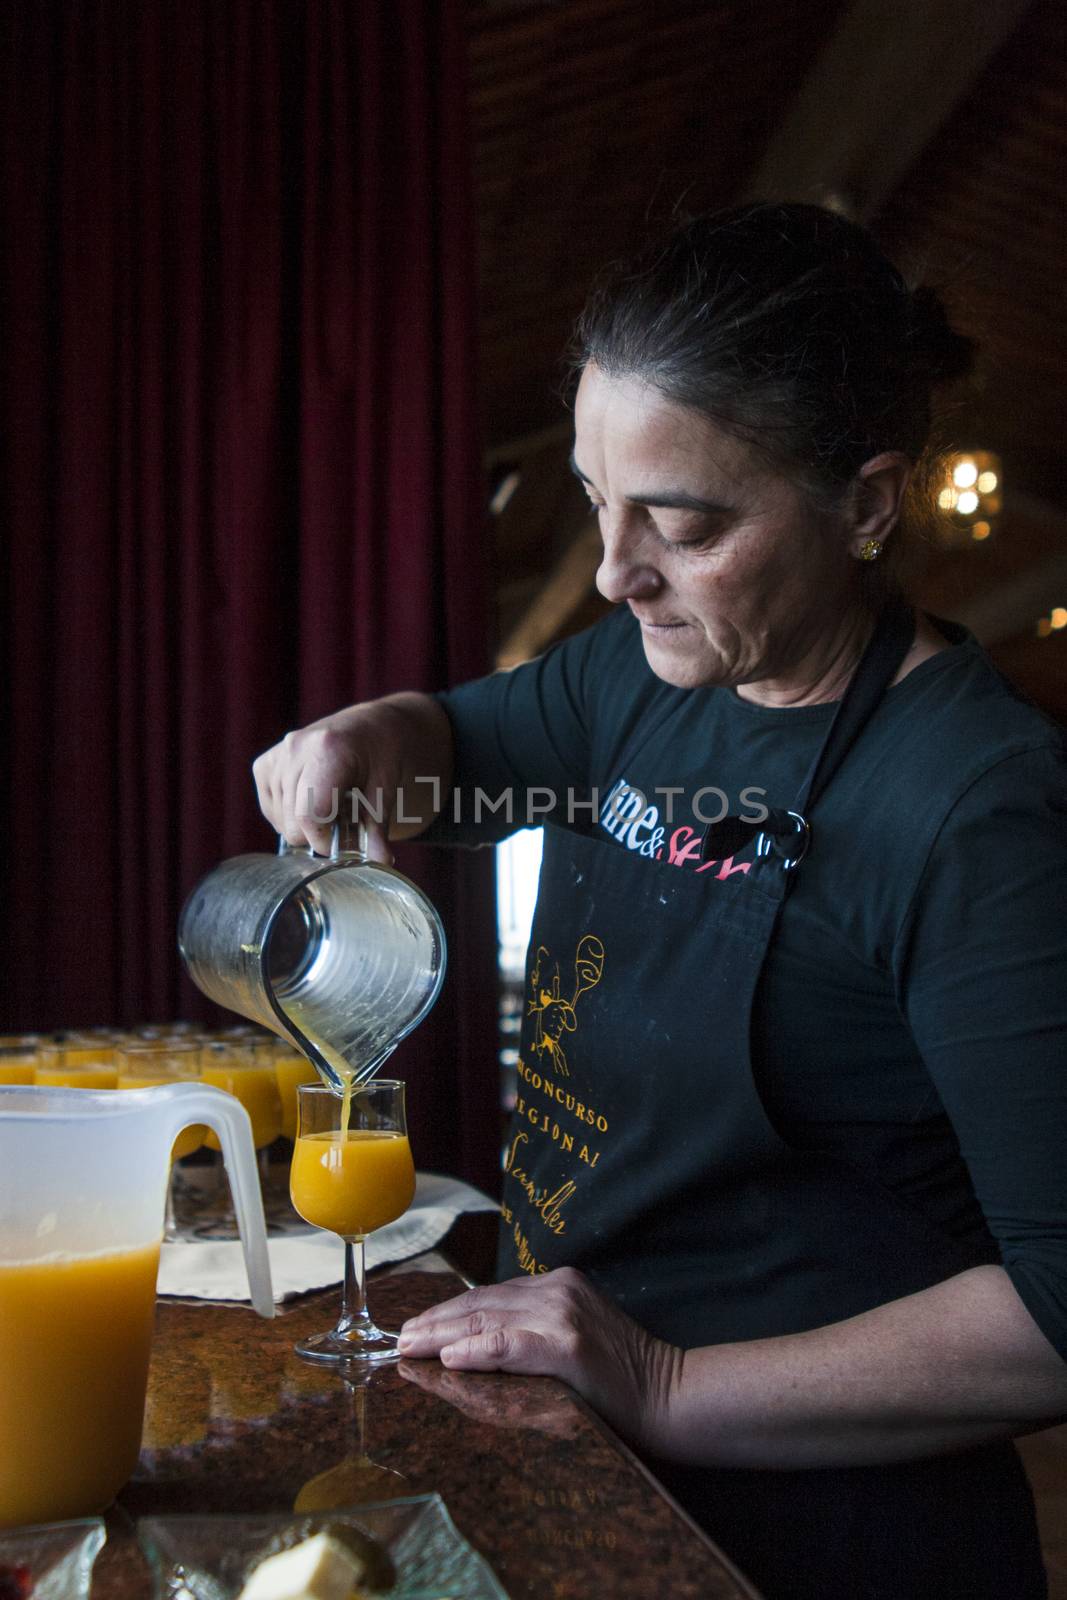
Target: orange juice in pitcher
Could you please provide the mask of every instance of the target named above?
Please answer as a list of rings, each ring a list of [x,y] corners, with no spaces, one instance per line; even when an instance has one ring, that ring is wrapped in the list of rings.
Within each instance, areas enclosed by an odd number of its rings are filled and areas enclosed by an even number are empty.
[[[107,1505],[132,1471],[139,1451],[155,1300],[155,1283],[172,1144],[187,1125],[204,1122],[220,1133],[241,1228],[254,1306],[263,1315],[273,1315],[262,1206],[247,1121],[229,1096],[195,1082],[119,1093],[103,1090],[0,1086],[0,1527],[96,1514]]]
[[[61,1520],[103,1510],[133,1472],[138,1456],[153,1323],[159,1244],[83,1258],[58,1256],[37,1261],[0,1263],[0,1411],[0,1524]]]

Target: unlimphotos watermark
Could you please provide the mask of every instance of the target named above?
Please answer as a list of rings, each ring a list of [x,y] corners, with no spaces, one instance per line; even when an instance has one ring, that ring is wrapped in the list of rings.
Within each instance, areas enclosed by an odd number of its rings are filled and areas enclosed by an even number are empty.
[[[414,782],[420,792],[417,799],[400,787],[390,799],[381,786],[368,794],[358,787],[344,791],[331,787],[328,806],[321,810],[322,798],[312,787],[305,790],[304,818],[323,827],[348,818],[354,823],[372,821],[378,825],[418,826],[440,816],[456,826],[504,823],[508,828],[537,827],[549,819],[570,826],[598,823],[613,835],[674,825],[676,806],[704,826],[717,823],[733,813],[750,822],[763,822],[769,814],[762,787],[747,785],[738,792],[736,806],[727,791],[715,785],[702,785],[691,792],[681,785],[655,785],[649,792],[663,803],[654,803],[644,791],[619,778],[602,800],[599,788],[585,790],[569,787],[561,791],[550,786],[506,787],[494,796],[479,786],[468,789],[456,786],[445,796],[438,777],[415,777]]]

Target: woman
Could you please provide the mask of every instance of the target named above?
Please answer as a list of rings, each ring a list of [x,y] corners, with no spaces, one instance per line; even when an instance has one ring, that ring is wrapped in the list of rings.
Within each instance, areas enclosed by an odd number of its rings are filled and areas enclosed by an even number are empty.
[[[322,845],[307,791],[402,789],[406,817],[430,775],[456,787],[428,837],[471,843],[508,831],[503,811],[472,821],[472,793],[512,793],[516,826],[533,791],[553,793],[530,961],[517,1110],[507,1149],[499,1282],[417,1317],[404,1328],[404,1355],[470,1369],[552,1373],[568,1381],[635,1444],[767,1596],[1039,1596],[1045,1592],[1028,1490],[1009,1438],[1067,1415],[1067,1096],[1061,1079],[1067,1007],[1067,933],[1059,910],[1067,884],[1067,766],[1058,730],[1010,692],[963,630],[915,615],[898,591],[910,498],[926,488],[931,388],[964,372],[970,353],[929,291],[910,291],[861,229],[816,207],[767,204],[694,220],[605,278],[581,320],[573,465],[597,511],[605,548],[597,585],[619,608],[602,624],[524,667],[433,698],[406,694],[350,709],[289,737],[256,764],[262,807],[281,832]]]

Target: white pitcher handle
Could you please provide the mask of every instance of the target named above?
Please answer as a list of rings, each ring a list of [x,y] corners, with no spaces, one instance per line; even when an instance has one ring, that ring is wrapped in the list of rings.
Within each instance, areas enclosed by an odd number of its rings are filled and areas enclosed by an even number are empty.
[[[252,1306],[261,1317],[271,1318],[275,1315],[264,1213],[250,1119],[246,1110],[233,1096],[213,1086],[181,1081],[154,1091],[157,1095],[166,1094],[171,1103],[169,1109],[173,1118],[171,1141],[183,1130],[191,1125],[206,1124],[218,1136],[230,1185],[243,1250]]]

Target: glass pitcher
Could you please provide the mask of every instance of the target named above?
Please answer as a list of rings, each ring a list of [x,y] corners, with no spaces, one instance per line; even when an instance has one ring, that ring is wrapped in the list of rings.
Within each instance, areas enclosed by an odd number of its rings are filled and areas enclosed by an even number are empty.
[[[446,936],[435,908],[416,886],[396,870],[366,859],[363,828],[358,828],[353,847],[336,827],[330,858],[280,843],[278,855],[247,854],[225,861],[201,881],[186,901],[179,924],[179,949],[192,979],[208,997],[283,1036],[311,1060],[328,1086],[341,1093],[343,1073],[353,1072],[356,1084],[370,1078],[433,1006],[443,981],[446,961]]]
[[[241,1231],[253,1307],[262,1317],[274,1315],[261,1195],[247,1114],[231,1096],[208,1086],[185,1082],[124,1092],[0,1086],[0,1526],[53,1521],[102,1511],[130,1476],[139,1454],[155,1302],[155,1289],[172,1145],[183,1128],[204,1122],[215,1130],[222,1145]]]

